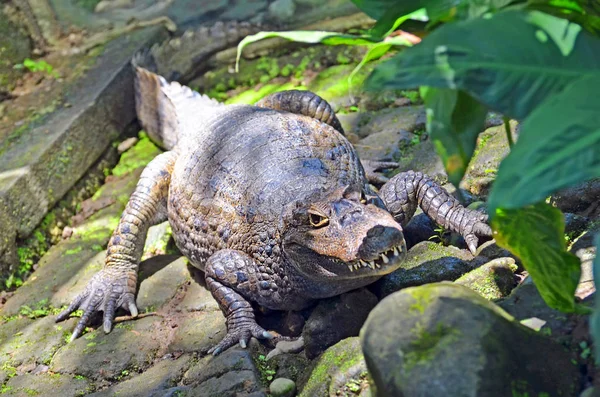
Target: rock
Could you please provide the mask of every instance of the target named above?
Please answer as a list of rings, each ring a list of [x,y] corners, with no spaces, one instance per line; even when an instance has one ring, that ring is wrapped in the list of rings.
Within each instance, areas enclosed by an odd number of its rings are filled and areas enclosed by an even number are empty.
[[[384,299],[371,313],[361,332],[362,347],[368,368],[380,396],[483,396],[490,395],[499,396],[526,395],[571,396],[578,389],[581,376],[577,367],[571,362],[567,351],[560,345],[521,325],[513,318],[493,303],[487,301],[467,288],[453,283],[438,283],[402,290]]]
[[[316,6],[321,5],[323,4],[323,0],[294,0],[295,3],[302,6]]]
[[[583,216],[571,213],[564,213],[565,225],[565,234],[569,235],[573,239],[581,235],[585,231],[589,224],[589,219]]]
[[[494,239],[489,241],[485,242],[479,246],[476,252],[476,256],[482,256],[491,259],[507,258],[509,257],[513,259],[518,266],[521,266],[521,262],[519,258],[506,249],[498,246]]]
[[[400,147],[402,146],[409,145],[413,136],[415,135],[405,130],[398,129],[394,130],[383,131],[371,134],[361,140],[355,147],[360,149],[360,155],[361,159],[371,159],[375,160],[399,158],[401,156]]]
[[[596,289],[594,284],[593,269],[593,261],[597,254],[596,249],[598,247],[590,247],[577,250],[575,253],[579,258],[581,262],[581,276],[575,294],[578,297],[583,300],[595,292]]]
[[[254,17],[262,11],[266,9],[269,3],[265,0],[234,0],[234,4],[230,4],[226,9],[226,10],[220,17],[221,20],[235,20],[240,21],[247,20]]]
[[[314,310],[305,325],[303,332],[303,336],[305,344],[305,354],[310,359],[316,357],[329,347],[345,338],[353,336],[357,336],[364,321],[371,310],[377,303],[377,299],[372,293],[365,289],[360,289],[321,301]]]
[[[294,381],[286,378],[277,378],[271,383],[269,387],[269,391],[273,397],[294,397],[296,390],[296,386]]]
[[[121,142],[117,147],[117,150],[119,154],[121,154],[125,152],[135,145],[138,141],[138,137],[129,137]]]
[[[42,300],[49,300],[50,305],[57,307],[70,303],[73,298],[82,291],[93,275],[102,268],[105,260],[105,247],[116,226],[125,207],[126,201],[135,188],[144,166],[160,152],[147,138],[140,141],[134,148],[123,154],[116,168],[120,176],[112,177],[90,198],[88,202],[108,202],[110,205],[104,205],[81,221],[73,230],[72,236],[50,248],[40,261],[38,269],[15,293],[6,303],[0,312],[3,316],[17,314],[23,305],[32,307]],[[114,197],[122,197],[126,200],[114,200]]]
[[[169,352],[176,352],[180,351],[187,352],[200,352],[204,353],[217,344],[226,334],[226,330],[225,319],[221,311],[213,311],[211,312],[195,312],[185,317],[175,330],[175,334],[169,348]]]
[[[175,360],[164,359],[159,362],[144,372],[131,378],[99,392],[92,394],[91,396],[98,397],[127,396],[132,397],[137,396],[141,397],[150,396],[164,396],[166,391],[176,386],[179,380],[192,361],[191,355],[184,355]]]
[[[297,382],[310,363],[304,355],[299,354],[282,353],[271,358],[267,358],[269,364],[276,369],[276,377],[287,378]]]
[[[516,285],[516,281],[514,273],[518,268],[513,258],[497,258],[473,270],[457,279],[455,282],[468,288],[478,293],[487,300],[493,300],[503,298],[509,295],[512,290]]]
[[[56,324],[53,315],[49,315],[40,319],[32,320],[24,318],[19,318],[8,322],[0,326],[0,364],[7,363],[14,367],[24,364],[48,364],[57,350],[66,343],[64,336],[65,330],[74,328],[77,319],[71,319],[61,324]]]
[[[22,63],[24,59],[31,56],[31,42],[26,32],[22,30],[9,19],[2,9],[0,11],[0,37],[2,37],[2,44],[0,47],[0,99],[5,94],[7,95],[14,87],[18,79],[23,73],[23,69],[14,68],[14,66]]]
[[[274,349],[267,354],[266,359],[269,360],[281,354],[290,353],[298,353],[304,349],[304,340],[302,336],[294,340],[282,340],[277,343]]]
[[[140,269],[139,278],[141,282],[136,300],[138,308],[141,312],[148,311],[155,311],[171,300],[181,285],[191,279],[187,267],[187,259],[183,257],[179,258],[171,255],[159,255],[140,263]]]
[[[400,165],[397,172],[403,172],[411,170],[417,170],[426,174],[433,178],[437,182],[444,185],[448,180],[448,178],[442,162],[436,152],[431,139],[426,139],[419,143],[406,146],[400,148],[400,158],[395,159]]]
[[[185,385],[189,385],[189,395],[194,396],[220,396],[247,395],[245,393],[252,393],[260,390],[260,382],[258,377],[258,373],[253,361],[249,350],[236,347],[225,351],[217,357],[207,356],[203,358],[188,370],[184,375],[182,382]]]
[[[538,318],[546,323],[541,330],[545,335],[551,335],[553,339],[561,341],[565,340],[567,336],[571,334],[575,325],[570,319],[573,315],[567,314],[551,308],[545,303],[538,291],[530,276],[527,276],[520,285],[516,287],[508,297],[496,302],[501,308],[520,321],[526,320],[532,318]]]
[[[77,396],[88,395],[93,388],[90,381],[80,376],[75,376],[67,374],[52,374],[45,373],[37,375],[25,374],[11,378],[3,387],[2,396]]]
[[[1,142],[0,155],[0,230],[16,231],[16,235],[21,238],[27,237],[44,217],[49,209],[63,197],[107,149],[113,140],[135,120],[135,108],[132,82],[134,73],[130,65],[132,54],[161,38],[166,31],[156,26],[133,32],[108,43],[92,68],[85,73],[83,80],[73,82],[63,101],[74,105],[70,107],[63,107],[46,116],[36,127],[26,127],[14,136],[14,140]],[[14,236],[10,234],[0,240],[0,259],[14,248]],[[0,273],[6,272],[11,263],[0,262]]]
[[[480,266],[489,260],[484,257],[473,257],[469,251],[450,246],[446,247],[430,241],[423,241],[410,249],[401,262],[401,267],[395,271],[385,276],[369,287],[380,299],[403,288],[447,280],[454,281],[464,274]]]
[[[600,197],[600,178],[597,178],[581,183],[575,186],[564,189],[556,193],[551,196],[551,203],[556,206],[564,212],[572,212],[574,213],[585,210],[593,204],[598,202],[598,197]]]
[[[350,395],[360,395],[364,396],[368,395],[369,389],[369,384],[367,381],[367,369],[358,337],[352,337],[343,340],[326,350],[318,359],[313,362],[313,367],[306,382],[301,381],[304,385],[298,397]],[[347,390],[348,386],[353,388],[352,394]]]
[[[284,22],[293,17],[296,10],[296,6],[293,0],[275,0],[270,4],[268,8],[269,16],[277,21],[281,21]]]
[[[217,301],[212,296],[209,290],[204,286],[193,280],[188,287],[183,300],[178,305],[179,309],[191,312],[196,311],[210,312],[215,311],[220,311]]]
[[[121,375],[123,370],[128,370],[135,368],[139,371],[149,367],[160,345],[161,337],[154,325],[158,320],[152,317],[139,319],[117,324],[109,334],[105,334],[101,328],[93,331],[60,348],[53,358],[50,367],[51,372],[64,373],[76,373],[92,379],[113,379]]]
[[[477,145],[462,182],[460,186],[465,189],[478,196],[486,197],[489,193],[491,185],[496,176],[499,165],[502,160],[510,151],[507,140],[505,130],[503,125],[489,128],[480,134],[477,140]],[[511,126],[513,133],[513,138],[515,135],[516,122],[512,121]]]
[[[425,241],[429,241],[429,239],[437,233],[435,229],[438,228],[437,223],[427,215],[423,213],[419,209],[416,214],[403,229],[407,248],[409,249],[421,242]]]

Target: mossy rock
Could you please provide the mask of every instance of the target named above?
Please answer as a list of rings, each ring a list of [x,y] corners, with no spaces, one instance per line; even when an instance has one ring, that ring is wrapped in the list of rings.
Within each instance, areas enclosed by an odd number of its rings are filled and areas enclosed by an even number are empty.
[[[568,352],[559,344],[522,325],[502,309],[465,287],[453,283],[443,282],[405,289],[387,297],[372,311],[361,332],[362,347],[367,365],[380,396],[489,396],[576,396],[579,390],[580,374],[578,369],[571,361]]]
[[[368,377],[366,366],[358,337],[351,337],[341,341],[324,352],[315,362],[309,377],[298,397],[326,396],[347,395],[346,392],[351,391],[358,395],[360,391],[366,393],[369,388]]]
[[[0,100],[2,97],[2,92],[9,92],[14,88],[16,80],[23,74],[22,69],[16,69],[14,66],[23,62],[23,60],[31,55],[31,43],[29,37],[16,25],[11,22],[4,13],[0,9],[0,37],[2,37],[2,42],[0,45]]]

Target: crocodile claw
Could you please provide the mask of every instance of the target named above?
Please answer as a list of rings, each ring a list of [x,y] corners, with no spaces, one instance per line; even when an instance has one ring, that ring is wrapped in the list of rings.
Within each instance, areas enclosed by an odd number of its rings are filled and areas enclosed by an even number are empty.
[[[389,179],[380,172],[393,169],[400,167],[397,162],[389,161],[365,160],[361,160],[361,162],[365,171],[365,175],[369,183],[376,186],[380,186],[386,183]]]
[[[273,339],[275,336],[262,328],[258,324],[254,323],[252,324],[247,324],[238,326],[228,331],[227,335],[214,347],[208,350],[208,354],[212,354],[214,357],[218,355],[228,348],[234,346],[237,342],[242,348],[246,348],[250,338],[254,336],[259,339]]]
[[[81,309],[83,314],[78,322],[70,339],[71,342],[81,335],[88,324],[93,315],[101,311],[104,311],[103,322],[103,329],[107,334],[111,331],[115,315],[116,308],[122,307],[129,311],[133,317],[139,315],[134,296],[136,281],[136,277],[135,273],[117,274],[113,272],[109,272],[104,269],[92,277],[84,291],[77,296],[68,307],[57,316],[56,323],[67,319],[76,309]]]

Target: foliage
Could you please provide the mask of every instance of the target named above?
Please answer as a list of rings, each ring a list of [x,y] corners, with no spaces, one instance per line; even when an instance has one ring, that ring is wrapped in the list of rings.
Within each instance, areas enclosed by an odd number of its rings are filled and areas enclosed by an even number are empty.
[[[546,197],[560,189],[600,176],[600,102],[595,99],[600,89],[600,49],[598,8],[589,2],[566,0],[531,0],[527,2],[507,0],[412,0],[400,2],[389,0],[352,0],[366,13],[378,19],[380,29],[401,14],[424,6],[430,18],[429,28],[445,23],[416,46],[407,49],[376,68],[365,84],[372,89],[426,87],[422,89],[427,113],[427,126],[452,182],[458,183],[462,178],[483,122],[484,111],[489,108],[522,122],[518,140],[501,164],[489,200],[490,218],[497,242],[519,256],[532,277],[545,301],[552,307],[569,312],[585,310],[575,304],[574,295],[580,272],[579,259],[567,252],[564,237],[564,222],[560,211],[544,203]],[[596,313],[592,325],[596,338],[600,338],[600,314]]]
[[[41,72],[47,74],[52,77],[57,78],[60,76],[58,74],[50,64],[43,60],[33,60],[27,57],[22,64],[13,65],[15,69],[20,69],[25,68],[32,72]]]

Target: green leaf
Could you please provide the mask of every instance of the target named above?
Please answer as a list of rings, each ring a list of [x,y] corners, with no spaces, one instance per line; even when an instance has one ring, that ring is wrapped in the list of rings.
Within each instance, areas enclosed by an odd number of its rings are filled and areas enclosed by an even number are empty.
[[[477,136],[483,130],[487,112],[487,108],[462,91],[444,88],[422,87],[421,94],[425,103],[427,118],[427,130],[433,142],[437,152],[441,157],[450,180],[454,185],[458,186],[466,170],[475,148]]]
[[[536,11],[527,12],[510,10],[501,12],[490,17],[448,24],[435,31],[418,45],[408,49],[377,67],[367,81],[367,86],[375,90],[386,88],[411,88],[424,85],[464,90],[485,105],[512,118],[523,119],[545,99],[562,91],[567,85],[583,76],[598,73],[600,69],[600,39],[581,29],[579,25]]]
[[[542,297],[550,307],[566,312],[581,312],[583,309],[575,305],[574,295],[580,276],[580,261],[576,256],[566,251],[566,245],[564,237],[564,220],[561,211],[541,201],[541,203],[517,209],[497,209],[492,213],[493,217],[491,223],[497,243],[519,257],[532,278]]]
[[[400,16],[392,14],[387,14],[377,21],[375,25],[369,32],[372,36],[381,38],[386,37],[400,27],[401,24],[410,19],[420,21],[427,21],[428,19],[426,9],[422,8],[420,9],[405,15]]]
[[[238,45],[237,50],[236,67],[236,71],[238,70],[239,62],[243,49],[247,45],[264,39],[276,37],[286,39],[291,41],[316,44],[321,43],[327,45],[366,45],[376,43],[380,40],[370,36],[361,36],[345,34],[341,34],[337,32],[317,31],[284,31],[280,32],[266,31],[245,37]]]
[[[600,89],[600,74],[585,77],[568,86],[563,92],[549,99],[532,112],[530,116],[522,123],[519,138],[506,158],[502,161],[490,195],[488,205],[492,213],[496,207],[515,208],[543,200],[557,190],[600,176],[600,103],[598,96]]]
[[[591,335],[593,339],[595,348],[595,359],[596,365],[600,365],[600,299],[595,299],[595,308],[593,313],[590,318],[590,327]],[[593,276],[595,285],[597,291],[600,284],[600,233],[597,233],[595,237],[596,257],[595,255],[593,266]]]

